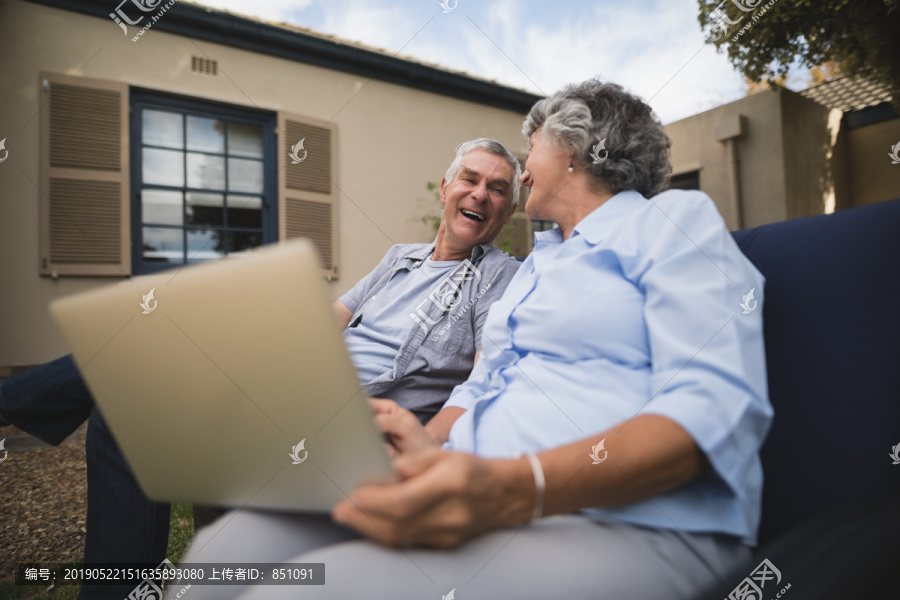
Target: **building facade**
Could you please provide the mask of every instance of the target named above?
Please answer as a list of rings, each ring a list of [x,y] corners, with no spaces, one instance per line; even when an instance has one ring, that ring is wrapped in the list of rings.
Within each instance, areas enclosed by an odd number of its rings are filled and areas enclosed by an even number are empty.
[[[894,145],[900,142],[900,118],[891,106],[886,89],[858,78],[848,77],[823,83],[798,93],[784,89],[764,91],[669,124],[667,130],[672,140],[673,186],[700,189],[713,198],[730,229],[734,230],[888,200],[900,197],[900,166],[894,165],[888,155]]]
[[[46,309],[55,298],[160,270],[242,252],[259,245],[300,236],[314,240],[334,298],[367,273],[392,244],[433,239],[433,231],[416,213],[439,214],[440,208],[425,183],[441,180],[459,142],[481,136],[497,138],[519,156],[527,154],[527,142],[520,133],[523,118],[538,96],[285,24],[274,24],[184,2],[158,3],[155,11],[142,14],[135,3],[91,0],[6,1],[0,4],[0,36],[9,52],[2,61],[0,133],[8,153],[0,166],[0,376],[67,352]],[[527,234],[521,214],[512,225]]]

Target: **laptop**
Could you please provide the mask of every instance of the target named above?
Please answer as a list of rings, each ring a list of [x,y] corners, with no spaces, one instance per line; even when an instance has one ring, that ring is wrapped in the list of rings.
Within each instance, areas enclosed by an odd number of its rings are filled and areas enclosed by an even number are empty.
[[[146,496],[156,501],[182,501],[232,507],[326,512],[360,484],[396,481],[389,459],[331,309],[314,247],[308,240],[298,240],[151,276],[145,276],[56,300],[49,308],[86,382]]]

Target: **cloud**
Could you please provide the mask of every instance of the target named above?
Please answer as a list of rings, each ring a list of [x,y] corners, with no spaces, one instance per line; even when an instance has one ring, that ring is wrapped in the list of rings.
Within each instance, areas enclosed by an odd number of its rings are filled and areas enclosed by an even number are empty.
[[[325,32],[347,39],[384,49],[392,54],[397,53],[426,22],[415,18],[414,14],[402,6],[380,6],[375,2],[359,0],[347,2],[336,2],[332,0],[324,11],[324,21],[322,25]]]
[[[313,5],[313,0],[268,0],[250,5],[234,0],[204,0],[210,5],[251,13],[272,20],[282,20],[408,56],[537,93],[551,93],[568,83],[594,76],[620,83],[649,101],[665,123],[676,120],[744,96],[743,81],[724,56],[705,43],[697,18],[696,0],[638,0],[628,3],[549,3],[542,0],[495,0],[489,3],[460,0],[456,10],[443,15],[437,2],[401,3],[388,0],[331,0]]]
[[[591,10],[555,20],[524,17],[525,10],[515,2],[506,0],[494,3],[484,17],[473,16],[467,33],[464,56],[450,56],[453,66],[509,84],[543,93],[551,93],[565,84],[596,76],[619,83],[648,100],[666,123],[743,95],[742,80],[723,56],[704,43],[692,1],[679,0],[639,10],[633,5],[597,6]],[[422,48],[421,54],[428,55],[435,52]]]

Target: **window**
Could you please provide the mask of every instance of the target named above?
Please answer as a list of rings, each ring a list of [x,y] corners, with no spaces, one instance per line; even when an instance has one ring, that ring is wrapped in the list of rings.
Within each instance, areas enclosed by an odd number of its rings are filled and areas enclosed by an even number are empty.
[[[533,219],[531,221],[532,229],[534,232],[538,232],[545,231],[559,227],[554,221]]]
[[[699,170],[695,170],[670,176],[669,189],[694,190],[700,190],[700,174]]]
[[[335,280],[339,272],[337,169],[337,125],[282,111],[266,112],[215,104],[133,89],[126,83],[43,72],[39,81],[42,109],[40,113],[40,275],[45,276],[94,276],[125,277],[219,257],[280,239],[309,238],[317,249],[326,279]],[[294,160],[293,147],[304,148],[302,158]]]
[[[278,235],[276,189],[275,127],[276,115],[249,111],[141,92],[133,92],[131,117],[132,241],[133,273],[148,273],[180,265],[212,260],[275,241]]]

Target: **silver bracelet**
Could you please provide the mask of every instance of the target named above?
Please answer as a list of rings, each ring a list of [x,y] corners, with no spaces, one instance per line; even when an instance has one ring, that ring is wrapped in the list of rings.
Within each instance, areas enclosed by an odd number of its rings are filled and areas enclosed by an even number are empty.
[[[525,455],[528,460],[533,472],[535,487],[535,500],[534,509],[531,518],[532,521],[543,517],[544,500],[546,489],[546,482],[541,463],[534,453],[529,453]]]

